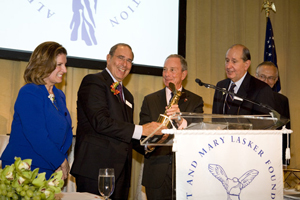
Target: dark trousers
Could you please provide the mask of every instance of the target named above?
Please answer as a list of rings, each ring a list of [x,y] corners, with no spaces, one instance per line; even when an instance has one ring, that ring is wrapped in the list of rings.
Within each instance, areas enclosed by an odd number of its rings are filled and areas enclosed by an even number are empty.
[[[175,193],[173,190],[174,188],[172,188],[172,165],[170,165],[165,179],[161,187],[157,188],[155,188],[145,187],[147,198],[147,200],[172,200],[172,191],[173,191],[173,199],[176,199]]]

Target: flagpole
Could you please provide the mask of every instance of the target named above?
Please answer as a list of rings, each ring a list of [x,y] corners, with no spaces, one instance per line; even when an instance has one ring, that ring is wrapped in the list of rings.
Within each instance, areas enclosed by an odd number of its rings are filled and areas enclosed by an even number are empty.
[[[277,57],[276,53],[275,44],[274,38],[272,25],[271,22],[269,15],[270,15],[271,9],[275,14],[276,12],[275,4],[272,2],[268,1],[264,1],[262,5],[262,11],[265,10],[266,21],[266,33],[265,40],[264,57],[264,61],[271,61],[276,67],[278,69],[277,61]],[[279,92],[281,89],[280,78],[278,74],[278,79],[276,83],[272,89],[277,92]]]
[[[278,70],[277,62],[277,58],[273,33],[271,22],[269,17],[270,13],[270,9],[271,10],[275,13],[276,13],[276,8],[274,3],[273,2],[265,1],[262,5],[262,11],[265,10],[266,20],[266,33],[265,50],[264,61],[270,61],[274,63]],[[287,133],[287,145],[285,151],[285,168],[290,162],[290,157],[291,159],[289,144],[289,136]],[[278,75],[278,79],[275,85],[272,89],[276,92],[278,92],[281,90],[280,79]],[[268,44],[270,48],[270,49],[267,48]],[[272,56],[268,56],[265,54],[268,54]],[[290,170],[294,171],[293,169]]]

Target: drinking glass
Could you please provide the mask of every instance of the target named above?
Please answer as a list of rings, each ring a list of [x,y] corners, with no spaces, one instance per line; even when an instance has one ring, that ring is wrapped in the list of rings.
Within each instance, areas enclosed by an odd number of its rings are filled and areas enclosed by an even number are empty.
[[[109,198],[112,194],[114,190],[115,186],[115,182],[114,169],[112,168],[101,168],[99,169],[98,184],[98,188],[101,195],[102,196],[106,199],[104,200],[109,200]]]

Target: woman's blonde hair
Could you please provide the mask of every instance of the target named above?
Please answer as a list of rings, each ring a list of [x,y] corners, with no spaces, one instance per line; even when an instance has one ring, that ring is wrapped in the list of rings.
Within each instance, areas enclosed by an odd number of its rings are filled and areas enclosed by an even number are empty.
[[[44,80],[46,78],[55,70],[56,66],[56,61],[57,57],[59,54],[63,54],[67,55],[67,52],[65,48],[61,45],[55,42],[44,42],[37,46],[35,50],[33,52],[31,56],[28,64],[26,67],[24,74],[24,79],[26,83],[33,83],[39,85],[44,85],[46,84]]]

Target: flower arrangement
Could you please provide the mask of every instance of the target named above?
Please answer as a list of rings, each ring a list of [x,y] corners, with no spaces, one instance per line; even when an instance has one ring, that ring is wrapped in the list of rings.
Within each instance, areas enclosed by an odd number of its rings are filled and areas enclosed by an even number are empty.
[[[55,194],[60,193],[64,183],[62,179],[62,171],[59,171],[52,174],[48,181],[45,178],[46,173],[45,172],[38,174],[39,168],[37,168],[32,171],[30,169],[32,161],[31,159],[20,160],[22,159],[16,156],[14,164],[5,167],[4,169],[0,169],[0,199],[12,199],[17,200],[21,199],[44,200],[51,200],[55,199]]]
[[[111,92],[115,95],[119,94],[120,92],[120,91],[116,89],[118,87],[119,83],[120,82],[116,82],[112,83],[113,84],[109,87],[111,88]]]

